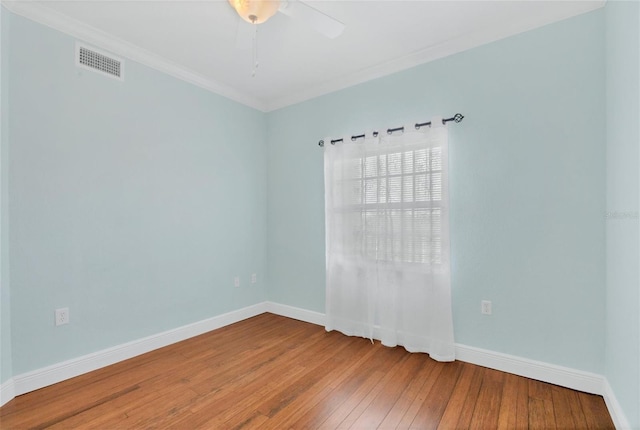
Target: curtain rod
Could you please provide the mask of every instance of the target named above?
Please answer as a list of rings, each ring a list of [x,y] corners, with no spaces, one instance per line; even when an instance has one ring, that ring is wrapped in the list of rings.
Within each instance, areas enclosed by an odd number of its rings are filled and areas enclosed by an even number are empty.
[[[441,120],[444,125],[448,122],[453,121],[457,123],[461,122],[464,117],[461,113],[456,113],[453,117]],[[387,134],[391,134],[398,131],[404,131],[404,127],[399,127],[395,128],[391,128],[387,129]],[[427,126],[431,126],[431,122],[417,123],[415,125],[415,129],[418,130],[422,127]],[[359,135],[352,135],[350,140],[354,141],[360,138],[364,138],[366,134],[361,134]],[[330,144],[334,145],[339,142],[343,142],[343,138],[339,138],[341,139],[330,140]],[[325,141],[321,139],[318,143],[319,147],[324,147]],[[377,137],[379,133],[378,134],[378,130],[373,132],[373,137]]]

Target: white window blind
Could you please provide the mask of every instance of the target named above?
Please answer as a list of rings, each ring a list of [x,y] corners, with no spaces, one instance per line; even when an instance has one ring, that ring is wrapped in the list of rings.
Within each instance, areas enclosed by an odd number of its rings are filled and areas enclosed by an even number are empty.
[[[440,264],[442,260],[442,245],[441,241],[442,225],[442,148],[437,146],[428,148],[408,149],[345,160],[345,176],[340,186],[348,191],[346,205],[335,209],[352,213],[354,217],[353,230],[347,233],[357,235],[351,254],[360,253],[371,259],[412,263]]]

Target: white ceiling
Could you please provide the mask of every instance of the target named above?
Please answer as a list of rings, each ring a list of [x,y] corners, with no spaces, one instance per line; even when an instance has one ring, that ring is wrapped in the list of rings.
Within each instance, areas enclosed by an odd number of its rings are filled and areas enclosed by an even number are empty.
[[[344,23],[347,27],[337,39],[328,39],[297,21],[279,13],[258,28],[258,58],[260,64],[256,76],[252,77],[251,50],[235,48],[237,25],[251,25],[240,20],[226,0],[126,1],[83,1],[30,1],[2,2],[12,11],[71,34],[101,48],[146,64],[263,111],[272,110],[470,48],[602,7],[605,1],[365,1],[309,1],[305,2]]]

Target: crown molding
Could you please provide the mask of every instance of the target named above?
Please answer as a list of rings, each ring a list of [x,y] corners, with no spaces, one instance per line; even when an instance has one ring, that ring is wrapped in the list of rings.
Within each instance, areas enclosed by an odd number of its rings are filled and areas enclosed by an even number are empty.
[[[424,49],[403,57],[367,68],[266,102],[203,76],[169,60],[93,27],[48,8],[36,2],[25,0],[0,0],[2,5],[12,12],[121,56],[140,63],[219,95],[263,112],[269,112],[306,101],[321,96],[395,73],[442,58],[509,37],[546,25],[599,9],[605,5],[606,0],[582,2],[582,9],[549,19],[544,16],[532,16],[525,20],[511,23],[507,26],[494,27],[467,34]]]
[[[343,89],[405,70],[442,58],[484,45],[537,28],[589,12],[604,7],[606,0],[596,0],[582,3],[582,8],[579,12],[573,11],[562,16],[558,16],[552,20],[544,16],[532,16],[524,20],[511,23],[506,26],[494,27],[471,33],[434,45],[397,59],[386,62],[346,75],[289,95],[267,102],[266,111],[268,112],[299,103]]]
[[[11,12],[74,37],[102,49],[139,63],[229,99],[260,111],[266,112],[266,105],[261,101],[226,85],[216,82],[165,58],[153,53],[110,34],[53,10],[36,2],[24,0],[2,0],[1,4]]]

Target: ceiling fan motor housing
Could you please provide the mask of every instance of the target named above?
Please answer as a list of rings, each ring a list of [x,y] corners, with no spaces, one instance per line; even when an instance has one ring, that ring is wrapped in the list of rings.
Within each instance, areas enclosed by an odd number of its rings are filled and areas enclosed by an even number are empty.
[[[266,21],[276,13],[280,6],[280,0],[229,0],[229,2],[243,20],[253,24],[260,24]]]

